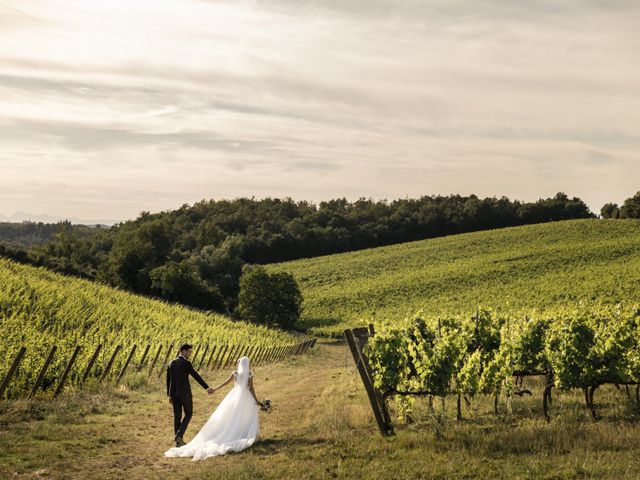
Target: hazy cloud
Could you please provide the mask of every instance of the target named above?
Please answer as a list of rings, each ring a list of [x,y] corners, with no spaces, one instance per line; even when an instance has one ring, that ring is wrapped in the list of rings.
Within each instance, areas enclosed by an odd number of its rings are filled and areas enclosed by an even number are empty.
[[[7,217],[20,210],[86,218],[129,219],[142,210],[161,210],[204,198],[280,196],[317,200],[336,196],[390,198],[436,193],[503,195],[528,200],[562,191],[583,197],[596,210],[606,201],[619,201],[638,190],[640,130],[640,6],[637,2],[584,0],[519,2],[508,0],[347,0],[135,0],[131,1],[5,0],[0,5],[0,215]]]

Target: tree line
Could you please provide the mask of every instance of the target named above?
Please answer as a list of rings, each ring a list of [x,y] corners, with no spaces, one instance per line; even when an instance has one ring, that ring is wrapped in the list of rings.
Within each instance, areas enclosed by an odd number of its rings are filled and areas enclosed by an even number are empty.
[[[601,209],[601,217],[604,218],[620,219],[631,218],[640,218],[640,192],[638,192],[633,196],[626,199],[621,207],[614,203],[606,203]]]
[[[71,234],[78,238],[84,238],[89,236],[99,230],[108,227],[81,225],[75,225],[68,221],[62,221],[55,223],[48,223],[28,221],[18,222],[0,222],[0,242],[10,245],[27,248],[48,243],[56,240],[56,236],[63,231],[67,234]]]
[[[26,249],[0,245],[0,254],[24,262],[87,278],[128,290],[199,308],[233,313],[237,306],[243,267],[248,264],[264,264],[324,255],[473,231],[570,219],[595,217],[581,199],[560,193],[553,197],[531,202],[513,201],[507,198],[480,198],[475,195],[424,196],[419,198],[388,201],[334,199],[317,204],[285,198],[218,200],[203,201],[174,210],[157,213],[142,212],[135,220],[124,222],[107,229],[98,229],[90,236],[81,237],[69,229],[60,229],[53,241]]]

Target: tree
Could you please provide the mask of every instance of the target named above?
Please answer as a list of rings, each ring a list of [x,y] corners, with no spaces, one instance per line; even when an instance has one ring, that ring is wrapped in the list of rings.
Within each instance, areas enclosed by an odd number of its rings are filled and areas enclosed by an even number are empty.
[[[216,285],[212,287],[202,280],[197,273],[197,268],[189,261],[176,262],[171,261],[150,271],[149,276],[151,280],[151,293],[171,301],[174,301],[204,309],[212,309],[222,312],[226,311],[226,304]]]
[[[638,192],[632,197],[626,199],[620,210],[620,218],[640,218],[640,192]]]
[[[291,327],[300,319],[302,296],[298,286],[292,275],[286,272],[270,274],[261,266],[246,266],[243,270],[243,274],[240,280],[240,286],[239,303],[237,311],[243,318],[252,322],[264,324],[270,326],[277,324],[283,327]]]
[[[617,204],[613,203],[606,203],[601,209],[601,217],[607,219],[611,218],[616,219],[620,218],[620,209]]]

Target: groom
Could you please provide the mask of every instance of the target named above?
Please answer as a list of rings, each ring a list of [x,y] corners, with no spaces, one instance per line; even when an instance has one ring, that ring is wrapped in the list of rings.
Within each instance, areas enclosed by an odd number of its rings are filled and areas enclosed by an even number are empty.
[[[190,374],[209,394],[213,394],[215,390],[208,385],[195,370],[189,360],[193,351],[191,344],[183,344],[180,348],[180,353],[178,357],[171,361],[167,369],[167,393],[170,402],[173,406],[174,418],[174,426],[176,446],[179,447],[185,444],[183,436],[192,417],[193,407],[191,389],[189,379]],[[184,409],[184,417],[181,416]]]

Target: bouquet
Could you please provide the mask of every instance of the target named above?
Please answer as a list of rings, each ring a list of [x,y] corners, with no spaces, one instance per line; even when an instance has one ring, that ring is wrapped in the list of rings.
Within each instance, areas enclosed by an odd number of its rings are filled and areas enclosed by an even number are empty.
[[[268,399],[266,399],[260,402],[260,408],[267,413],[271,411],[271,401]]]

